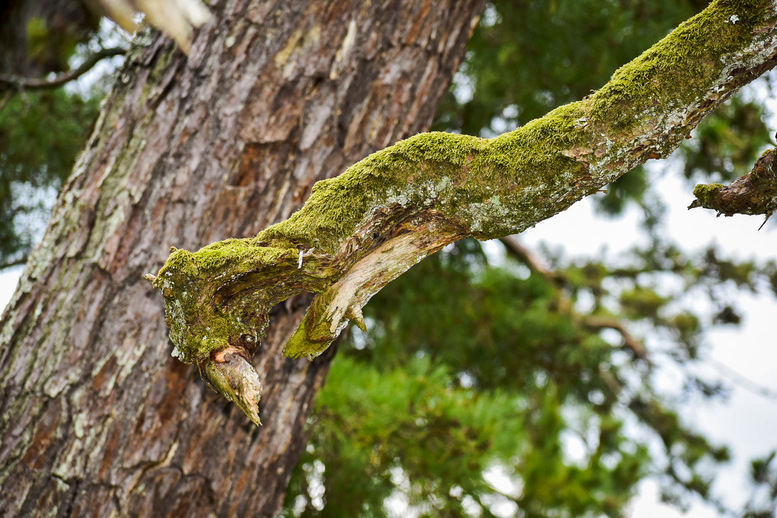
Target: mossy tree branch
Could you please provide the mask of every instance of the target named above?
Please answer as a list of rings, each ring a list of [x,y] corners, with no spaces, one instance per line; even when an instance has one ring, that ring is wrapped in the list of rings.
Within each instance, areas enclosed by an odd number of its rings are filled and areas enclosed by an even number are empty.
[[[187,363],[196,363],[207,378],[213,364],[241,356],[246,363],[263,339],[271,307],[300,292],[312,292],[316,295],[303,321],[288,340],[284,352],[291,357],[315,357],[327,348],[350,319],[363,327],[361,309],[370,297],[412,265],[451,242],[470,235],[482,240],[514,234],[562,211],[645,161],[669,155],[705,115],[745,84],[777,64],[777,5],[767,0],[719,0],[614,74],[602,89],[585,99],[562,107],[514,131],[492,139],[442,133],[421,134],[384,149],[355,164],[338,177],[317,183],[302,210],[251,239],[221,241],[193,253],[175,249],[152,283],[163,292],[175,356]],[[238,403],[254,422],[258,422],[258,378],[222,375],[212,382],[221,393]]]

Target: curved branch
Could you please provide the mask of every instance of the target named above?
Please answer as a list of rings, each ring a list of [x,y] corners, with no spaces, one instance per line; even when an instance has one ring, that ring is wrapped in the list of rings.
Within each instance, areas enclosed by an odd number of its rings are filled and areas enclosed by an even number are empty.
[[[95,65],[104,59],[118,55],[122,55],[126,53],[126,49],[118,47],[105,48],[90,56],[78,67],[69,71],[58,75],[54,78],[49,80],[41,78],[30,78],[9,74],[0,74],[0,87],[4,84],[6,88],[10,88],[18,90],[28,90],[49,89],[61,86],[81,76],[92,69]]]
[[[287,220],[266,229],[253,239],[219,241],[194,253],[175,249],[152,283],[163,292],[174,354],[184,362],[199,364],[202,374],[226,347],[244,351],[249,357],[262,341],[271,307],[294,295],[305,291],[317,293],[303,321],[285,344],[287,356],[313,358],[326,349],[350,319],[362,325],[361,309],[370,297],[412,265],[451,242],[467,236],[486,239],[515,234],[569,207],[648,159],[668,156],[704,116],[745,84],[777,64],[777,6],[768,0],[719,0],[613,75],[610,82],[589,98],[562,107],[514,131],[492,139],[441,133],[420,134],[369,156],[336,178],[317,183],[304,207]],[[242,402],[241,407],[255,408],[256,400]]]
[[[619,333],[623,341],[623,345],[636,359],[641,360],[650,365],[647,351],[644,345],[628,331],[625,325],[616,318],[592,315],[583,315],[576,312],[572,301],[561,293],[558,294],[558,306],[572,318],[581,325],[594,330],[610,329]],[[524,264],[532,271],[543,277],[552,284],[563,283],[563,276],[557,272],[550,270],[541,264],[539,260],[513,236],[507,236],[499,239],[513,256]]]
[[[5,261],[0,263],[0,271],[16,266],[23,265],[27,263],[28,256],[29,255],[25,254],[21,257],[16,259],[10,260]]]
[[[777,389],[765,386],[753,380],[733,369],[726,364],[710,356],[708,356],[702,360],[709,364],[719,372],[722,376],[726,377],[734,383],[744,389],[754,394],[765,398],[773,402],[777,402]]]
[[[650,362],[646,348],[639,340],[630,333],[623,323],[614,318],[591,316],[587,316],[582,319],[583,325],[593,329],[610,329],[618,332],[623,340],[624,347],[632,353],[634,357],[643,361],[649,365]]]
[[[562,276],[555,271],[551,270],[546,267],[526,248],[513,236],[506,236],[499,239],[507,250],[519,261],[528,267],[530,271],[534,272],[545,278],[553,284],[557,284],[563,280]]]

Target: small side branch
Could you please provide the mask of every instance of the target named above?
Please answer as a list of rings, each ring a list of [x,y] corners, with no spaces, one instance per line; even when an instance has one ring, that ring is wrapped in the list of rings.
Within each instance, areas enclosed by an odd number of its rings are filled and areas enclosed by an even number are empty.
[[[649,363],[647,351],[641,341],[632,335],[621,322],[613,318],[590,316],[583,319],[583,324],[592,329],[610,329],[619,333],[623,340],[624,347],[630,351],[633,355],[636,358]]]
[[[0,74],[0,89],[31,90],[51,89],[56,88],[78,78],[88,72],[98,63],[104,59],[119,55],[126,54],[126,49],[117,47],[103,49],[86,59],[83,64],[76,68],[58,75],[54,79],[31,78],[10,74]]]
[[[4,262],[0,263],[0,271],[16,266],[22,265],[26,264],[28,257],[26,253],[21,257],[16,259],[8,260]]]
[[[763,153],[757,161],[751,171],[727,186],[718,183],[697,185],[693,193],[696,198],[688,208],[701,207],[717,211],[719,215],[732,216],[733,214],[766,215],[765,223],[777,208],[777,165],[775,161],[775,155],[776,149],[772,148]]]
[[[506,236],[499,239],[509,252],[518,260],[524,264],[532,271],[544,277],[553,283],[558,283],[561,279],[558,273],[547,268],[527,249],[513,236]]]

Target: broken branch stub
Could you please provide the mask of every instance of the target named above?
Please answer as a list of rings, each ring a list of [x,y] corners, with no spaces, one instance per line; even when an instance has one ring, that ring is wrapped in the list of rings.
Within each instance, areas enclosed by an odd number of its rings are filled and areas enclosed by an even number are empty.
[[[614,74],[609,83],[589,98],[561,107],[515,131],[490,139],[435,132],[417,135],[367,157],[335,178],[317,183],[305,205],[287,220],[271,226],[252,239],[230,239],[193,252],[175,249],[152,283],[163,292],[174,356],[187,363],[195,363],[216,389],[242,407],[253,421],[261,385],[258,377],[236,382],[251,364],[247,362],[263,338],[272,306],[305,291],[317,294],[302,321],[286,342],[286,356],[315,358],[329,346],[350,319],[364,327],[361,309],[376,292],[421,259],[460,238],[490,239],[517,233],[569,207],[648,159],[668,156],[703,117],[740,87],[777,64],[777,18],[774,1],[719,0]]]
[[[735,214],[760,215],[766,215],[765,223],[777,208],[777,164],[775,160],[776,149],[772,148],[764,152],[754,165],[751,171],[736,180],[727,186],[718,183],[710,184],[700,184],[695,187],[693,193],[696,198],[690,205],[689,209],[699,207],[715,210],[720,214],[731,217]]]

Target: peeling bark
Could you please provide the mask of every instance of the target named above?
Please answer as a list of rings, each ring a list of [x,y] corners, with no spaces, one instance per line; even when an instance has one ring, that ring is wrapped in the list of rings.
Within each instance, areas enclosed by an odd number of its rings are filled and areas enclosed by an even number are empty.
[[[182,362],[197,363],[205,373],[219,351],[233,347],[250,356],[264,338],[273,306],[298,293],[317,293],[304,319],[287,341],[283,352],[289,357],[314,357],[326,350],[350,319],[362,326],[361,309],[371,296],[418,261],[451,242],[466,236],[486,239],[515,234],[569,207],[647,160],[668,156],[704,117],[739,88],[777,64],[777,9],[773,1],[719,0],[617,72],[603,88],[586,99],[559,108],[513,132],[490,139],[440,133],[419,134],[361,160],[337,178],[318,183],[303,208],[287,220],[261,231],[255,238],[214,243],[194,253],[177,249],[152,282],[164,295],[171,339]],[[253,410],[259,402],[252,398],[239,403]],[[248,387],[255,396],[260,392],[255,382]]]
[[[262,401],[265,427],[253,427],[239,410],[196,381],[196,371],[172,359],[161,309],[162,299],[141,276],[162,266],[171,244],[192,249],[232,236],[249,236],[296,211],[315,181],[335,175],[370,152],[427,128],[456,68],[483,1],[463,0],[366,3],[354,0],[333,2],[225,0],[212,5],[217,23],[207,24],[195,35],[188,60],[167,37],[141,33],[104,106],[93,135],[61,195],[43,241],[33,254],[0,326],[0,516],[273,516],[280,508],[288,479],[305,444],[304,428],[316,394],[325,380],[331,354],[314,362],[285,360],[281,354],[283,339],[301,319],[304,297],[268,312],[271,324],[255,366],[268,388]],[[217,358],[241,364],[232,352],[225,351]]]

